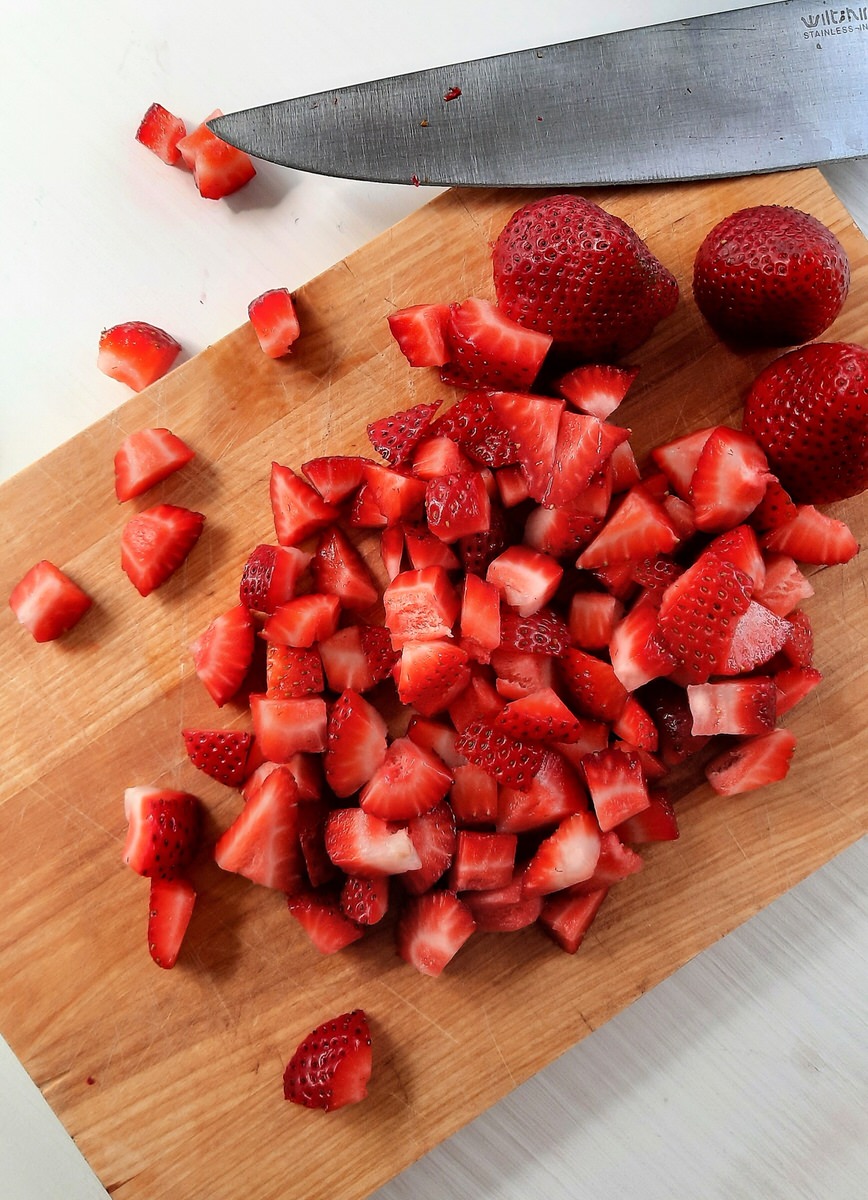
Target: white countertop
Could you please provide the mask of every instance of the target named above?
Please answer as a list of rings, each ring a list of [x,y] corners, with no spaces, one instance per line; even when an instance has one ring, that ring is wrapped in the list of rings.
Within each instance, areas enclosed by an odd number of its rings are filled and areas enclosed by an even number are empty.
[[[124,319],[146,319],[173,332],[190,356],[243,322],[248,300],[271,285],[297,286],[428,200],[434,191],[306,177],[262,163],[257,184],[227,203],[201,201],[186,174],[164,166],[133,141],[138,120],[154,99],[194,124],[216,107],[228,110],[327,87],[482,55],[724,9],[727,4],[686,0],[615,0],[593,7],[567,0],[415,3],[411,0],[320,0],[316,4],[76,0],[12,0],[4,11],[0,79],[4,163],[0,179],[0,261],[3,273],[0,330],[0,480],[25,467],[127,399],[126,389],[96,371],[96,346],[101,329]],[[473,1197],[477,1200],[673,1199],[852,1200],[868,1192],[868,847],[864,839],[709,950],[375,1194],[379,1200]],[[9,1200],[90,1200],[105,1193],[6,1045],[0,1039],[0,1195]],[[863,229],[868,231],[868,161],[827,168],[826,176]]]

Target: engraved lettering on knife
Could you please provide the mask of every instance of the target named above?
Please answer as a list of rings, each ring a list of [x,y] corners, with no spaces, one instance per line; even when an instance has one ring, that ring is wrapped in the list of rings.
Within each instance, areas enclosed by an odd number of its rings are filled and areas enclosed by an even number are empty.
[[[800,19],[804,27],[803,38],[810,39],[833,36],[861,31],[868,31],[868,4],[857,7],[849,7],[837,9],[827,9],[801,16]]]

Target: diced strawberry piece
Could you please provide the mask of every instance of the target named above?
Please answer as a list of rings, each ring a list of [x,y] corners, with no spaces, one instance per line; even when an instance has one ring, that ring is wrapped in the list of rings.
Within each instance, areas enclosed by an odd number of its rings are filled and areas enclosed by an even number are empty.
[[[431,810],[447,795],[452,783],[452,773],[432,752],[418,745],[406,736],[394,740],[388,747],[384,760],[361,790],[358,801],[363,810],[390,821],[409,820]]]
[[[520,741],[568,741],[579,732],[580,722],[553,689],[547,688],[509,702],[495,718],[493,725]]]
[[[612,414],[624,398],[639,372],[639,368],[622,368],[607,364],[586,364],[574,368],[558,379],[555,385],[559,393],[577,409],[603,420]]]
[[[766,564],[755,533],[750,525],[741,524],[720,534],[709,543],[709,549],[716,553],[740,569],[751,580],[753,593],[761,591],[765,583],[766,571]]]
[[[594,871],[591,877],[572,886],[569,890],[571,894],[582,895],[592,894],[602,888],[608,888],[642,870],[644,864],[642,858],[628,846],[624,845],[615,831],[608,831],[601,835],[600,854]]]
[[[659,742],[659,734],[652,718],[632,693],[628,698],[624,708],[612,727],[613,733],[632,747],[653,752],[657,750]]]
[[[615,827],[615,831],[623,842],[630,844],[642,844],[659,841],[677,840],[680,835],[674,808],[663,793],[652,791],[648,807]]]
[[[237,693],[245,679],[253,658],[255,637],[253,622],[246,606],[239,604],[214,619],[202,634],[191,643],[189,648],[192,656],[196,673],[216,704],[221,708]]]
[[[367,435],[373,447],[387,463],[394,467],[402,466],[410,460],[417,445],[426,434],[434,413],[439,406],[439,402],[433,403],[421,403],[405,411],[400,411],[370,423],[367,427]]]
[[[625,440],[616,445],[608,461],[607,467],[611,484],[612,493],[616,495],[628,490],[640,482],[641,474],[631,445],[629,440]],[[667,492],[667,496],[672,499],[671,494]],[[661,501],[665,500],[664,496]]]
[[[401,881],[407,892],[417,896],[429,890],[434,883],[441,879],[451,864],[455,851],[457,838],[455,816],[449,803],[443,801],[427,812],[411,819],[407,824],[410,839],[421,861],[421,866],[417,869],[407,871],[402,874]]]
[[[305,869],[298,834],[298,789],[290,770],[281,766],[270,773],[255,796],[248,800],[229,828],[218,839],[214,848],[214,857],[218,866],[225,871],[239,874],[259,885],[290,893],[304,887]]]
[[[610,747],[584,758],[583,765],[587,784],[600,829],[606,832],[648,807],[650,799],[640,760],[635,753],[615,747]]]
[[[376,924],[383,919],[388,908],[389,892],[388,877],[370,878],[358,876],[349,876],[344,879],[340,895],[340,907],[345,916],[357,925],[368,926]]]
[[[293,647],[274,643],[267,646],[266,663],[266,696],[291,699],[322,693],[324,685],[323,668],[320,653],[315,649]]]
[[[740,794],[781,780],[787,775],[796,744],[795,736],[786,728],[777,728],[769,732],[745,739],[729,748],[709,762],[705,768],[706,778],[715,792],[722,795]]]
[[[525,617],[537,612],[553,598],[563,575],[563,568],[551,557],[523,545],[515,545],[509,547],[490,564],[485,578],[497,588],[505,602]]]
[[[442,366],[448,361],[449,353],[445,337],[445,330],[449,315],[449,306],[445,304],[420,303],[397,310],[387,316],[389,328],[400,350],[412,367],[429,367]]]
[[[460,304],[451,304],[445,330],[449,359],[440,371],[444,382],[467,388],[501,388],[530,389],[552,343],[549,335],[525,328],[509,318],[489,301],[472,296]]]
[[[692,538],[696,531],[696,527],[692,505],[671,493],[665,496],[661,502],[681,541],[686,542]]]
[[[604,748],[608,744],[610,730],[608,725],[604,722],[595,721],[585,718],[578,718],[579,730],[572,741],[554,743],[552,748],[562,755],[572,766],[581,770],[581,762],[585,755]]]
[[[548,505],[557,507],[575,504],[582,506],[582,495],[594,479],[607,464],[617,446],[626,441],[629,436],[629,430],[600,421],[596,417],[567,410],[562,413],[559,422],[551,477],[541,496],[533,492],[535,498]]]
[[[188,463],[194,456],[194,451],[167,428],[143,428],[127,436],[117,451],[114,458],[115,489],[118,500],[122,502],[141,494],[157,484]]]
[[[516,932],[533,924],[541,914],[544,900],[542,896],[525,895],[523,889],[524,869],[520,866],[506,886],[479,891],[464,891],[461,898],[470,910],[479,932]]]
[[[199,847],[201,805],[196,797],[183,791],[145,786],[126,788],[124,795],[124,811],[129,825],[123,850],[123,862],[140,875],[151,878],[172,878],[183,873],[193,859]]]
[[[765,563],[765,578],[762,588],[757,591],[755,598],[767,608],[779,616],[784,617],[794,610],[803,601],[814,595],[814,590],[809,580],[801,571],[793,558],[788,555],[766,551],[764,555]]]
[[[502,467],[496,472],[496,482],[501,502],[504,508],[513,508],[522,503],[530,497],[527,481],[519,465],[515,464]]]
[[[429,530],[444,542],[453,543],[462,538],[487,531],[491,522],[491,506],[484,478],[480,472],[474,471],[468,473],[438,477],[428,482],[425,495],[426,520]]]
[[[173,114],[159,103],[155,102],[149,106],[140,123],[135,136],[137,141],[150,150],[162,161],[168,165],[173,165],[179,162],[181,157],[178,145],[179,140],[187,135],[184,121]]]
[[[338,596],[343,607],[353,611],[363,611],[372,607],[379,598],[379,589],[362,555],[339,526],[332,526],[321,533],[311,565],[314,584],[317,591]]]
[[[147,938],[150,957],[161,968],[170,969],[175,965],[194,910],[196,893],[191,883],[186,878],[177,877],[169,879],[152,878],[150,884]]]
[[[319,644],[319,653],[329,688],[338,693],[348,688],[360,693],[370,690],[377,682],[368,657],[365,652],[362,640],[362,626],[350,625],[338,630]],[[388,634],[385,630],[390,652],[397,662],[397,652],[392,651]]]
[[[643,691],[642,698],[656,724],[660,740],[659,752],[662,760],[668,767],[674,766],[700,750],[709,740],[705,737],[694,737],[691,732],[693,719],[689,707],[685,689],[667,680],[656,680]]]
[[[597,517],[604,518],[608,515],[613,494],[613,472],[611,468],[611,459],[603,465],[602,469],[595,473],[588,484],[576,497],[570,504],[564,506],[567,510],[577,514],[586,514]]]
[[[436,438],[449,437],[471,460],[491,468],[501,468],[517,462],[517,449],[507,430],[496,415],[493,403],[493,393],[484,391],[471,391],[451,405],[432,425],[430,432]]]
[[[591,812],[583,811],[571,815],[563,820],[552,834],[542,842],[526,868],[523,887],[526,895],[543,895],[560,890],[589,878],[593,873],[600,854],[601,838],[597,820]]]
[[[720,425],[711,434],[700,452],[690,486],[690,496],[697,528],[706,531],[728,530],[745,520],[761,501],[765,493],[770,474],[766,457],[759,445],[748,434]]]
[[[751,525],[761,532],[765,532],[789,521],[796,516],[796,505],[788,493],[774,476],[770,476],[767,483],[766,491],[759,505],[755,508],[750,517]]]
[[[776,693],[773,679],[765,677],[750,678],[687,686],[686,692],[693,720],[692,731],[694,736],[711,736],[719,734],[750,735],[763,733],[773,728],[776,717]]]
[[[343,913],[337,895],[329,891],[322,892],[302,890],[290,893],[287,898],[289,912],[301,927],[315,948],[323,955],[333,955],[363,937],[364,930]]]
[[[176,505],[159,504],[137,514],[127,522],[121,536],[121,567],[142,596],[146,596],[166,582],[182,564],[198,540],[204,524],[204,515]]]
[[[314,890],[333,881],[338,871],[327,854],[325,844],[325,828],[330,809],[329,801],[309,800],[299,804],[297,815],[299,840],[308,879]]]
[[[663,594],[668,587],[684,570],[683,566],[667,556],[660,555],[641,560],[631,566],[631,577],[642,589],[644,595],[643,599],[650,599],[654,601],[654,606],[658,607]]]
[[[629,492],[591,543],[583,551],[576,562],[579,567],[585,569],[603,567],[626,561],[642,560],[659,554],[667,554],[678,545],[678,535],[663,507],[647,494],[640,485]]]
[[[735,622],[747,609],[750,603],[751,582],[738,568],[712,551],[705,550],[687,570],[672,583],[663,595],[658,620],[658,629],[664,645],[680,664],[685,680],[691,683],[702,683],[717,671],[732,638]]]
[[[489,525],[486,530],[465,536],[458,540],[457,549],[465,573],[484,576],[490,564],[508,546],[508,542],[505,513],[498,502],[489,503]]]
[[[456,730],[462,731],[470,725],[480,721],[490,723],[502,710],[504,703],[489,673],[483,673],[483,668],[477,664],[471,664],[469,670],[469,679],[463,690],[451,700],[448,706],[448,715]]]
[[[556,558],[571,557],[591,543],[603,525],[603,518],[592,514],[539,506],[531,511],[526,520],[524,538],[526,544],[536,550]]]
[[[482,662],[487,662],[491,651],[501,644],[501,618],[499,594],[494,586],[474,574],[467,574],[464,579],[461,603],[460,631],[463,645],[473,657]]]
[[[426,569],[403,572],[394,578],[384,591],[385,623],[391,634],[393,645],[399,649],[408,641],[437,639],[451,636],[453,626],[458,615],[460,604],[454,588],[445,569],[441,567],[431,567]]]
[[[340,617],[340,597],[320,592],[311,592],[293,598],[277,607],[264,623],[262,633],[267,642],[309,649],[316,642],[324,641],[336,631]]]
[[[553,827],[575,813],[588,811],[588,800],[586,792],[575,770],[560,752],[547,749],[534,776],[523,789],[500,787],[497,808],[496,828],[500,832],[520,833]]]
[[[181,731],[188,757],[194,766],[219,782],[231,787],[239,787],[246,777],[248,756],[252,738],[250,732],[238,730],[206,730],[189,728]]]
[[[785,619],[789,627],[789,633],[786,641],[782,649],[784,654],[791,665],[802,667],[810,667],[813,663],[814,646],[813,629],[809,618],[802,610],[798,610]]]
[[[272,358],[279,358],[287,355],[300,335],[300,325],[291,293],[287,288],[269,289],[251,301],[248,306],[248,317],[263,353]]]
[[[457,821],[464,827],[469,826],[493,824],[497,821],[498,805],[498,785],[496,780],[479,766],[466,762],[452,768],[453,782],[449,795],[449,802]]]
[[[382,524],[387,526],[403,522],[421,520],[423,513],[426,485],[424,481],[402,471],[370,462],[365,469],[365,481],[370,497],[369,502],[382,517]],[[357,500],[363,497],[360,489]]]
[[[446,436],[426,436],[419,441],[412,452],[411,469],[414,476],[427,481],[445,475],[464,473],[473,469],[473,463],[463,452],[455,440]]]
[[[812,505],[804,504],[797,506],[796,516],[789,521],[777,526],[762,536],[763,549],[790,556],[798,562],[822,565],[838,565],[849,561],[859,552],[859,545],[846,523],[821,512]]]
[[[312,485],[327,504],[336,505],[348,499],[362,484],[365,469],[371,461],[361,456],[323,456],[303,463],[301,468],[308,481]]]
[[[135,392],[141,392],[168,372],[181,350],[180,344],[164,330],[146,322],[140,321],[127,321],[104,330],[100,334],[97,366],[103,373],[127,385]]]
[[[776,687],[777,709],[778,717],[782,716],[808,695],[822,680],[822,673],[812,667],[791,666],[776,672],[773,678]]]
[[[576,953],[606,896],[609,889],[603,888],[587,895],[574,895],[568,894],[551,896],[545,901],[539,919],[540,923],[561,949],[570,954]]]
[[[623,563],[610,565],[606,567],[594,568],[591,573],[600,585],[610,594],[614,596],[625,604],[633,598],[637,589],[633,577],[634,564],[626,561]]]
[[[331,790],[339,797],[344,798],[359,790],[371,777],[385,759],[387,745],[386,725],[382,716],[373,706],[354,691],[346,689],[333,706],[328,720],[327,745],[324,761],[325,776]]]
[[[277,539],[280,544],[286,546],[296,546],[312,534],[316,533],[333,523],[339,513],[334,505],[325,502],[317,491],[287,467],[273,461],[270,479],[270,497]]]
[[[426,524],[412,525],[403,526],[403,537],[411,567],[416,570],[421,570],[427,567],[437,566],[449,570],[457,569],[460,565],[460,561],[456,553],[438,536],[430,532]]]
[[[779,617],[757,601],[752,600],[747,609],[735,622],[724,662],[718,663],[717,674],[736,675],[750,671],[769,662],[785,645],[789,634],[789,627],[784,618]]]
[[[432,751],[452,769],[468,761],[456,751],[455,744],[458,736],[456,731],[451,725],[429,718],[414,713],[407,729],[407,734],[416,744]]]
[[[403,644],[396,680],[399,698],[405,704],[414,706],[423,716],[431,716],[446,709],[467,685],[470,679],[467,651],[458,645],[442,639],[409,641]]]
[[[701,453],[706,443],[717,427],[707,427],[684,435],[670,442],[655,447],[651,452],[651,458],[655,464],[665,475],[673,489],[681,499],[690,501],[692,479]]]
[[[323,795],[324,785],[324,775],[321,755],[309,753],[299,752],[291,757],[286,765],[292,773],[297,785],[300,802],[307,802],[320,799]]]
[[[570,636],[568,626],[553,610],[547,608],[525,615],[506,610],[501,615],[501,645],[504,650],[512,650],[524,653],[548,654],[558,656],[562,654],[570,644]]]
[[[598,592],[577,591],[571,596],[568,620],[568,629],[572,642],[581,649],[596,650],[607,648],[615,628],[624,614],[624,606],[613,596]]]
[[[211,199],[220,199],[237,191],[251,180],[256,174],[253,162],[247,154],[223,141],[208,128],[207,122],[224,114],[218,108],[210,114],[201,125],[178,141],[177,147],[185,163],[193,173],[195,182],[201,196]]]
[[[489,724],[479,721],[462,731],[456,743],[456,749],[470,761],[483,768],[502,785],[520,788],[528,788],[543,762],[544,751],[537,745],[521,742]]]
[[[517,458],[526,479],[530,495],[541,504],[545,500],[551,487],[561,418],[565,408],[565,401],[517,392],[493,392],[491,399],[496,418],[505,429],[516,448]]]
[[[372,1068],[371,1037],[365,1013],[360,1008],[321,1024],[301,1042],[287,1065],[283,1079],[285,1099],[303,1106],[331,1111],[365,1098]]]
[[[405,536],[400,526],[395,525],[383,529],[379,541],[380,555],[389,581],[393,580],[403,569],[404,561]]]
[[[593,719],[610,722],[617,720],[623,710],[628,698],[627,691],[615,672],[611,664],[576,647],[569,647],[558,660],[560,674],[578,708],[580,715],[585,715]]]
[[[327,737],[327,714],[325,702],[321,697],[305,697],[286,699],[257,693],[250,696],[251,713],[256,740],[264,756],[272,762],[286,763],[298,752],[319,753],[325,750]]]
[[[358,808],[332,809],[326,821],[325,842],[327,853],[334,864],[348,874],[374,877],[382,875],[400,874],[421,868],[423,862],[414,847],[407,829],[398,827]]]
[[[469,909],[452,891],[428,891],[427,893],[409,898],[399,921],[396,934],[397,951],[401,958],[422,973],[431,976],[439,976],[475,930],[476,926]]]
[[[496,674],[495,685],[498,692],[505,700],[513,700],[546,688],[554,688],[556,684],[556,675],[553,657],[541,653],[517,651],[508,649],[499,648],[490,654],[490,665]]]
[[[253,612],[269,615],[279,606],[294,596],[298,580],[310,562],[311,555],[294,547],[265,544],[259,544],[249,555],[242,572],[239,590],[240,602]]]
[[[41,560],[30,568],[13,589],[9,598],[9,605],[21,625],[28,630],[37,642],[46,642],[62,636],[80,620],[92,605],[92,599],[61,570],[48,560]]]
[[[505,833],[458,830],[455,856],[450,870],[449,885],[456,892],[471,890],[478,891],[504,887],[512,881],[518,840],[515,834]]]

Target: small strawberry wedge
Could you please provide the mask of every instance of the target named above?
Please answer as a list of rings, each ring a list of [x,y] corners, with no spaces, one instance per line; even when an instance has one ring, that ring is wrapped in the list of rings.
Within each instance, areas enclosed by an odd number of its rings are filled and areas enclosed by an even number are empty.
[[[364,811],[390,821],[409,820],[431,810],[446,796],[453,782],[452,773],[434,753],[416,744],[406,736],[394,740],[389,746],[383,761],[359,793],[359,804]]]
[[[206,730],[189,728],[182,731],[182,736],[188,757],[195,767],[216,780],[230,787],[239,787],[247,776],[247,764],[252,738],[250,732],[238,730]]]
[[[787,729],[780,727],[767,733],[744,739],[714,758],[706,765],[705,772],[709,784],[718,794],[730,796],[750,791],[782,780],[788,773],[796,742],[794,735]]]
[[[285,1100],[307,1107],[332,1111],[365,1098],[372,1069],[371,1037],[366,1016],[362,1010],[357,1009],[321,1024],[300,1043],[286,1067],[283,1080]]]
[[[344,798],[359,790],[374,774],[384,761],[387,749],[386,723],[378,710],[355,691],[346,689],[332,707],[328,721],[326,751],[324,757],[324,769],[327,782],[336,796]]]
[[[198,191],[203,198],[220,199],[235,192],[248,183],[257,174],[253,162],[247,154],[223,141],[208,128],[207,121],[223,115],[220,109],[216,109],[194,130],[178,141],[177,147],[187,167],[192,171]]]
[[[373,447],[389,465],[397,467],[404,465],[413,455],[415,448],[425,435],[439,404],[435,403],[423,403],[405,411],[400,411],[370,423],[367,427],[367,435]]]
[[[20,624],[29,631],[35,640],[40,643],[57,639],[77,624],[92,605],[92,599],[61,570],[48,560],[41,560],[32,566],[13,589],[8,602]]]
[[[412,844],[422,862],[419,868],[406,871],[401,877],[401,882],[408,893],[418,895],[428,891],[445,873],[453,860],[457,842],[456,815],[450,802],[445,801],[406,823]]]
[[[583,760],[584,773],[599,827],[605,833],[649,807],[650,799],[644,774],[638,754],[630,750],[612,746],[588,756]]]
[[[250,612],[244,604],[238,604],[212,620],[208,627],[189,645],[196,673],[218,707],[225,705],[240,689],[252,662],[255,638],[254,627]]]
[[[298,789],[294,778],[288,767],[279,767],[270,773],[255,796],[248,800],[234,821],[218,839],[214,847],[214,859],[222,870],[241,875],[259,885],[290,893],[306,885],[306,875],[298,832]]]
[[[166,428],[146,428],[127,435],[114,457],[115,490],[118,501],[123,502],[141,494],[165,479],[192,460],[194,453],[182,440]]]
[[[460,304],[451,304],[444,332],[450,360],[440,368],[443,382],[471,389],[484,388],[529,389],[538,375],[551,344],[550,335],[525,328],[509,318],[491,302],[472,296]]]
[[[859,545],[849,528],[844,522],[822,513],[812,505],[798,505],[794,517],[763,535],[761,544],[765,550],[790,556],[798,562],[820,565],[836,565],[848,562],[859,552]]]
[[[526,895],[543,895],[558,891],[590,878],[593,873],[600,855],[600,830],[594,815],[589,812],[578,812],[564,819],[553,833],[541,843],[525,871],[523,889]]]
[[[445,339],[445,330],[449,315],[449,306],[445,304],[429,303],[420,303],[392,312],[387,318],[390,331],[400,350],[412,367],[435,367],[445,365],[450,354]]]
[[[196,893],[191,883],[183,877],[176,877],[171,879],[153,878],[150,884],[147,935],[149,953],[156,965],[164,969],[171,969],[175,965],[192,916],[196,899]]]
[[[300,335],[300,325],[291,293],[285,288],[277,288],[266,291],[251,301],[248,306],[248,317],[263,353],[272,358],[280,358],[290,353],[293,345]]]
[[[386,875],[398,875],[421,868],[422,862],[405,827],[398,827],[358,808],[332,809],[326,821],[325,832],[325,847],[331,861],[347,874],[374,877]]]
[[[750,515],[763,498],[770,475],[766,456],[753,438],[747,434],[721,425],[714,430],[702,447],[690,484],[690,496],[697,528],[707,532],[731,529]]]
[[[141,321],[127,321],[104,330],[100,335],[97,366],[105,374],[127,385],[135,392],[140,392],[155,382],[169,371],[181,350],[180,344],[163,329]]]
[[[144,597],[164,584],[178,569],[185,560],[200,537],[205,521],[204,515],[176,505],[159,504],[137,514],[127,522],[121,536],[121,566],[139,593]]]
[[[339,514],[337,508],[323,500],[317,491],[289,468],[273,461],[270,479],[270,496],[276,534],[278,543],[284,546],[296,546],[312,534],[318,532],[334,522]]]
[[[323,955],[335,954],[360,939],[365,931],[342,911],[339,894],[331,889],[293,891],[287,897],[288,910],[318,952]]]
[[[583,412],[604,420],[617,408],[626,395],[639,372],[639,368],[623,368],[608,364],[586,364],[574,368],[556,381],[557,391],[574,407]]]
[[[253,549],[245,562],[239,586],[239,596],[241,603],[254,613],[269,615],[280,605],[294,597],[299,579],[311,561],[311,555],[296,548],[269,544],[260,544]]]
[[[576,953],[608,893],[609,889],[604,887],[585,895],[558,894],[547,898],[543,906],[539,919],[541,924],[560,948],[571,955]]]
[[[200,827],[200,803],[196,797],[188,793],[171,789],[143,786],[126,788],[124,795],[124,811],[129,825],[122,856],[123,862],[138,874],[152,878],[170,879],[182,874],[198,851]]]
[[[169,166],[180,162],[181,156],[178,146],[180,139],[186,136],[186,127],[184,121],[173,114],[158,102],[154,102],[149,106],[140,123],[135,136],[137,141],[150,150],[163,162]]]
[[[396,936],[398,955],[421,973],[435,977],[441,974],[476,929],[476,924],[468,907],[451,890],[429,892],[409,898],[399,920]]]

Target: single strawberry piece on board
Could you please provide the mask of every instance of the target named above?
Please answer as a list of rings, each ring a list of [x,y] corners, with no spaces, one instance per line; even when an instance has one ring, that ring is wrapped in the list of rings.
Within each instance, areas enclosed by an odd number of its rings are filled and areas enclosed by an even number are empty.
[[[820,511],[811,504],[801,504],[796,506],[796,515],[789,521],[777,526],[762,536],[761,544],[764,549],[790,557],[804,564],[837,565],[850,561],[859,551],[859,544],[846,523]]]
[[[788,772],[796,744],[795,736],[787,729],[780,727],[766,733],[743,739],[714,758],[705,767],[705,775],[710,785],[719,795],[736,795],[759,788],[783,779]]]
[[[129,825],[123,851],[123,862],[141,875],[153,878],[172,878],[182,873],[192,860],[198,848],[200,827],[200,803],[195,796],[178,790],[144,786],[126,788],[124,795],[124,811]]]
[[[150,884],[147,935],[149,953],[156,964],[163,969],[171,969],[176,963],[193,911],[197,895],[190,881],[179,876],[170,879],[152,878]]]
[[[181,351],[181,345],[164,330],[146,322],[140,321],[127,321],[104,330],[100,335],[97,366],[105,374],[124,383],[136,392],[140,392],[167,373]]]
[[[284,1075],[284,1095],[287,1100],[308,1107],[331,1111],[365,1098],[372,1068],[371,1036],[365,1013],[360,1008],[321,1024],[301,1042],[287,1065]]]
[[[705,236],[694,258],[693,292],[698,307],[716,333],[726,340],[763,345],[783,345],[807,342],[821,335],[839,314],[850,288],[850,266],[845,250],[832,232],[814,216],[791,207],[762,204],[739,210],[722,219]]]
[[[552,834],[542,842],[527,867],[524,878],[524,893],[541,895],[561,890],[591,877],[599,859],[601,844],[600,829],[593,813],[586,811],[572,814],[563,820]]]
[[[544,903],[539,919],[541,924],[558,946],[566,952],[572,954],[576,953],[608,893],[609,889],[604,887],[585,895],[574,895],[566,893],[549,896]]]
[[[268,290],[255,298],[248,304],[248,316],[262,350],[268,357],[279,358],[289,353],[294,343],[300,335],[300,326],[291,293],[285,287]]]
[[[178,437],[166,428],[145,428],[136,431],[126,437],[114,456],[115,491],[118,500],[122,502],[137,496],[163,480],[189,462],[194,456],[194,452]]]
[[[434,753],[418,745],[406,736],[394,739],[389,746],[383,761],[359,793],[359,804],[363,810],[389,821],[409,820],[431,810],[444,799],[453,782],[452,773]]]
[[[333,955],[364,936],[364,929],[347,917],[341,907],[339,894],[331,889],[301,889],[290,892],[287,896],[287,905],[289,912],[302,929],[316,950],[323,955]]]
[[[496,241],[493,252],[494,283],[499,305],[512,319],[554,337],[555,348],[585,360],[604,360],[631,352],[646,341],[659,321],[673,312],[679,296],[675,277],[657,260],[636,232],[625,222],[579,195],[561,194],[535,200],[514,213]]]
[[[207,127],[207,121],[223,115],[220,109],[216,109],[206,117],[203,123],[177,142],[177,147],[185,163],[193,173],[195,183],[202,198],[220,199],[240,189],[257,174],[252,161],[247,154],[223,141]]]
[[[421,857],[417,852],[406,827],[399,827],[359,808],[338,808],[332,810],[326,820],[325,831],[325,847],[331,861],[347,874],[375,877],[385,875],[398,875],[408,871],[418,870],[422,865]]]
[[[431,716],[446,709],[468,684],[470,679],[469,655],[466,649],[446,639],[412,640],[404,643],[395,672],[398,694],[403,704],[414,706],[423,716]]]
[[[9,604],[20,624],[26,628],[38,643],[56,639],[73,627],[93,604],[91,598],[61,570],[48,560],[41,560],[30,568],[10,593]]]
[[[127,522],[121,536],[121,567],[142,596],[146,596],[166,582],[182,564],[196,543],[202,531],[205,515],[177,505],[159,504],[137,514]]]
[[[327,527],[320,535],[311,565],[314,587],[319,592],[337,596],[344,608],[357,612],[362,612],[372,607],[379,598],[379,589],[363,557],[354,544],[338,525]]]
[[[140,123],[135,136],[137,141],[150,150],[167,165],[174,165],[180,161],[181,155],[177,145],[180,139],[186,136],[186,127],[184,121],[173,114],[158,102],[154,102],[149,106]]]
[[[764,449],[772,472],[795,501],[808,504],[823,504],[853,496],[868,487],[868,349],[851,343],[829,342],[806,345],[782,355],[760,371],[750,387],[745,401],[743,427]]]
[[[189,728],[182,730],[182,736],[188,756],[194,766],[219,782],[231,787],[239,787],[247,775],[247,761],[252,739],[250,732],[239,730],[206,730]]]

